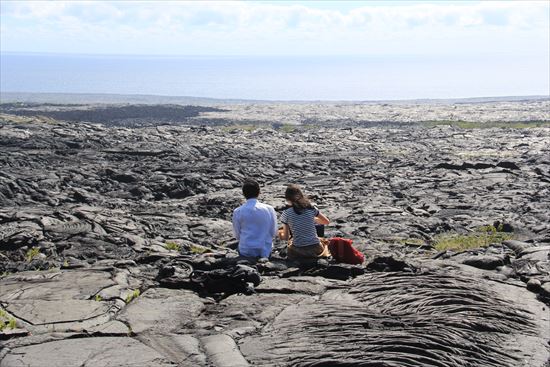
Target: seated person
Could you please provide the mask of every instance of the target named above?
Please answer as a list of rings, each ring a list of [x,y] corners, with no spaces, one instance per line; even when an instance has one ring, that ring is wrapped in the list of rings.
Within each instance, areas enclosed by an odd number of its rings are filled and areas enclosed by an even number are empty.
[[[330,253],[325,243],[322,243],[317,235],[316,224],[325,225],[329,224],[328,218],[321,213],[310,202],[297,185],[289,185],[286,190],[285,197],[290,207],[282,212],[281,217],[283,228],[280,234],[281,239],[285,240],[289,240],[292,233],[292,239],[289,243],[286,256],[290,259],[328,257]]]
[[[269,257],[272,250],[272,242],[277,232],[277,222],[275,210],[272,206],[259,202],[257,199],[260,193],[260,188],[258,182],[248,179],[243,183],[242,192],[246,199],[245,203],[234,210],[232,219],[234,235],[239,242],[238,247],[239,255],[246,257]]]

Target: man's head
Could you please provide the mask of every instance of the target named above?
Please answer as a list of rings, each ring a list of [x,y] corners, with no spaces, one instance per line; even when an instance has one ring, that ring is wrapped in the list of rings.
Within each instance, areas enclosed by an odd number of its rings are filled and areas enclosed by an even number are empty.
[[[250,179],[246,179],[243,183],[242,189],[243,195],[244,195],[246,199],[256,198],[259,196],[260,190],[259,184],[254,180]]]

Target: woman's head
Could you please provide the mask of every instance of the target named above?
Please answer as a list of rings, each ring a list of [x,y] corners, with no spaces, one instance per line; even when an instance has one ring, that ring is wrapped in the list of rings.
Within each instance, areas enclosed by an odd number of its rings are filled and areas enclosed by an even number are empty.
[[[298,185],[292,184],[287,187],[285,193],[285,197],[294,208],[299,210],[309,208],[312,206],[308,198],[304,194]]]

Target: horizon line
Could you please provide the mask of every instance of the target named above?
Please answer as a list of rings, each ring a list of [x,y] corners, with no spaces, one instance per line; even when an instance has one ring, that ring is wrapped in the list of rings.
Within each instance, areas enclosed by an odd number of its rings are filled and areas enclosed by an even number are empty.
[[[214,102],[232,101],[237,102],[264,103],[380,103],[438,101],[497,100],[502,100],[504,101],[512,99],[517,100],[550,100],[550,93],[547,95],[542,94],[526,95],[485,96],[460,97],[440,98],[421,98],[399,99],[383,99],[347,100],[343,99],[333,100],[316,99],[308,100],[253,99],[239,98],[220,98],[210,97],[171,95],[139,94],[98,93],[86,93],[48,92],[24,92],[0,91],[0,97],[10,94],[17,95],[39,96],[78,96],[85,97],[83,96],[97,97],[101,96],[105,97],[110,96],[134,98],[138,97],[145,98],[187,99],[196,100],[206,100]],[[2,101],[1,98],[0,103],[12,103]]]
[[[312,53],[306,54],[219,54],[174,54],[154,53],[150,54],[138,53],[103,53],[105,52],[93,53],[65,52],[23,51],[4,51],[0,50],[0,55],[37,55],[60,56],[102,56],[125,57],[406,57],[416,56],[419,57],[436,57],[465,55],[461,52],[437,53],[366,53],[350,54],[346,53],[338,54],[316,54]],[[481,51],[474,52],[468,55],[498,55],[517,54],[517,52],[510,51],[488,52]]]

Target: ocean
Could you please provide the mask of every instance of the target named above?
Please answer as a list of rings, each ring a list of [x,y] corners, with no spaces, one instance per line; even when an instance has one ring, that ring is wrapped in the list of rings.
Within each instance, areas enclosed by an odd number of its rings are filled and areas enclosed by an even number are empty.
[[[321,100],[346,101],[458,98],[503,96],[550,95],[550,60],[532,58],[520,55],[478,55],[474,57],[458,56],[320,56],[139,56],[34,54],[4,53],[0,55],[0,92],[52,93],[94,93],[187,96],[226,99],[278,100]]]

